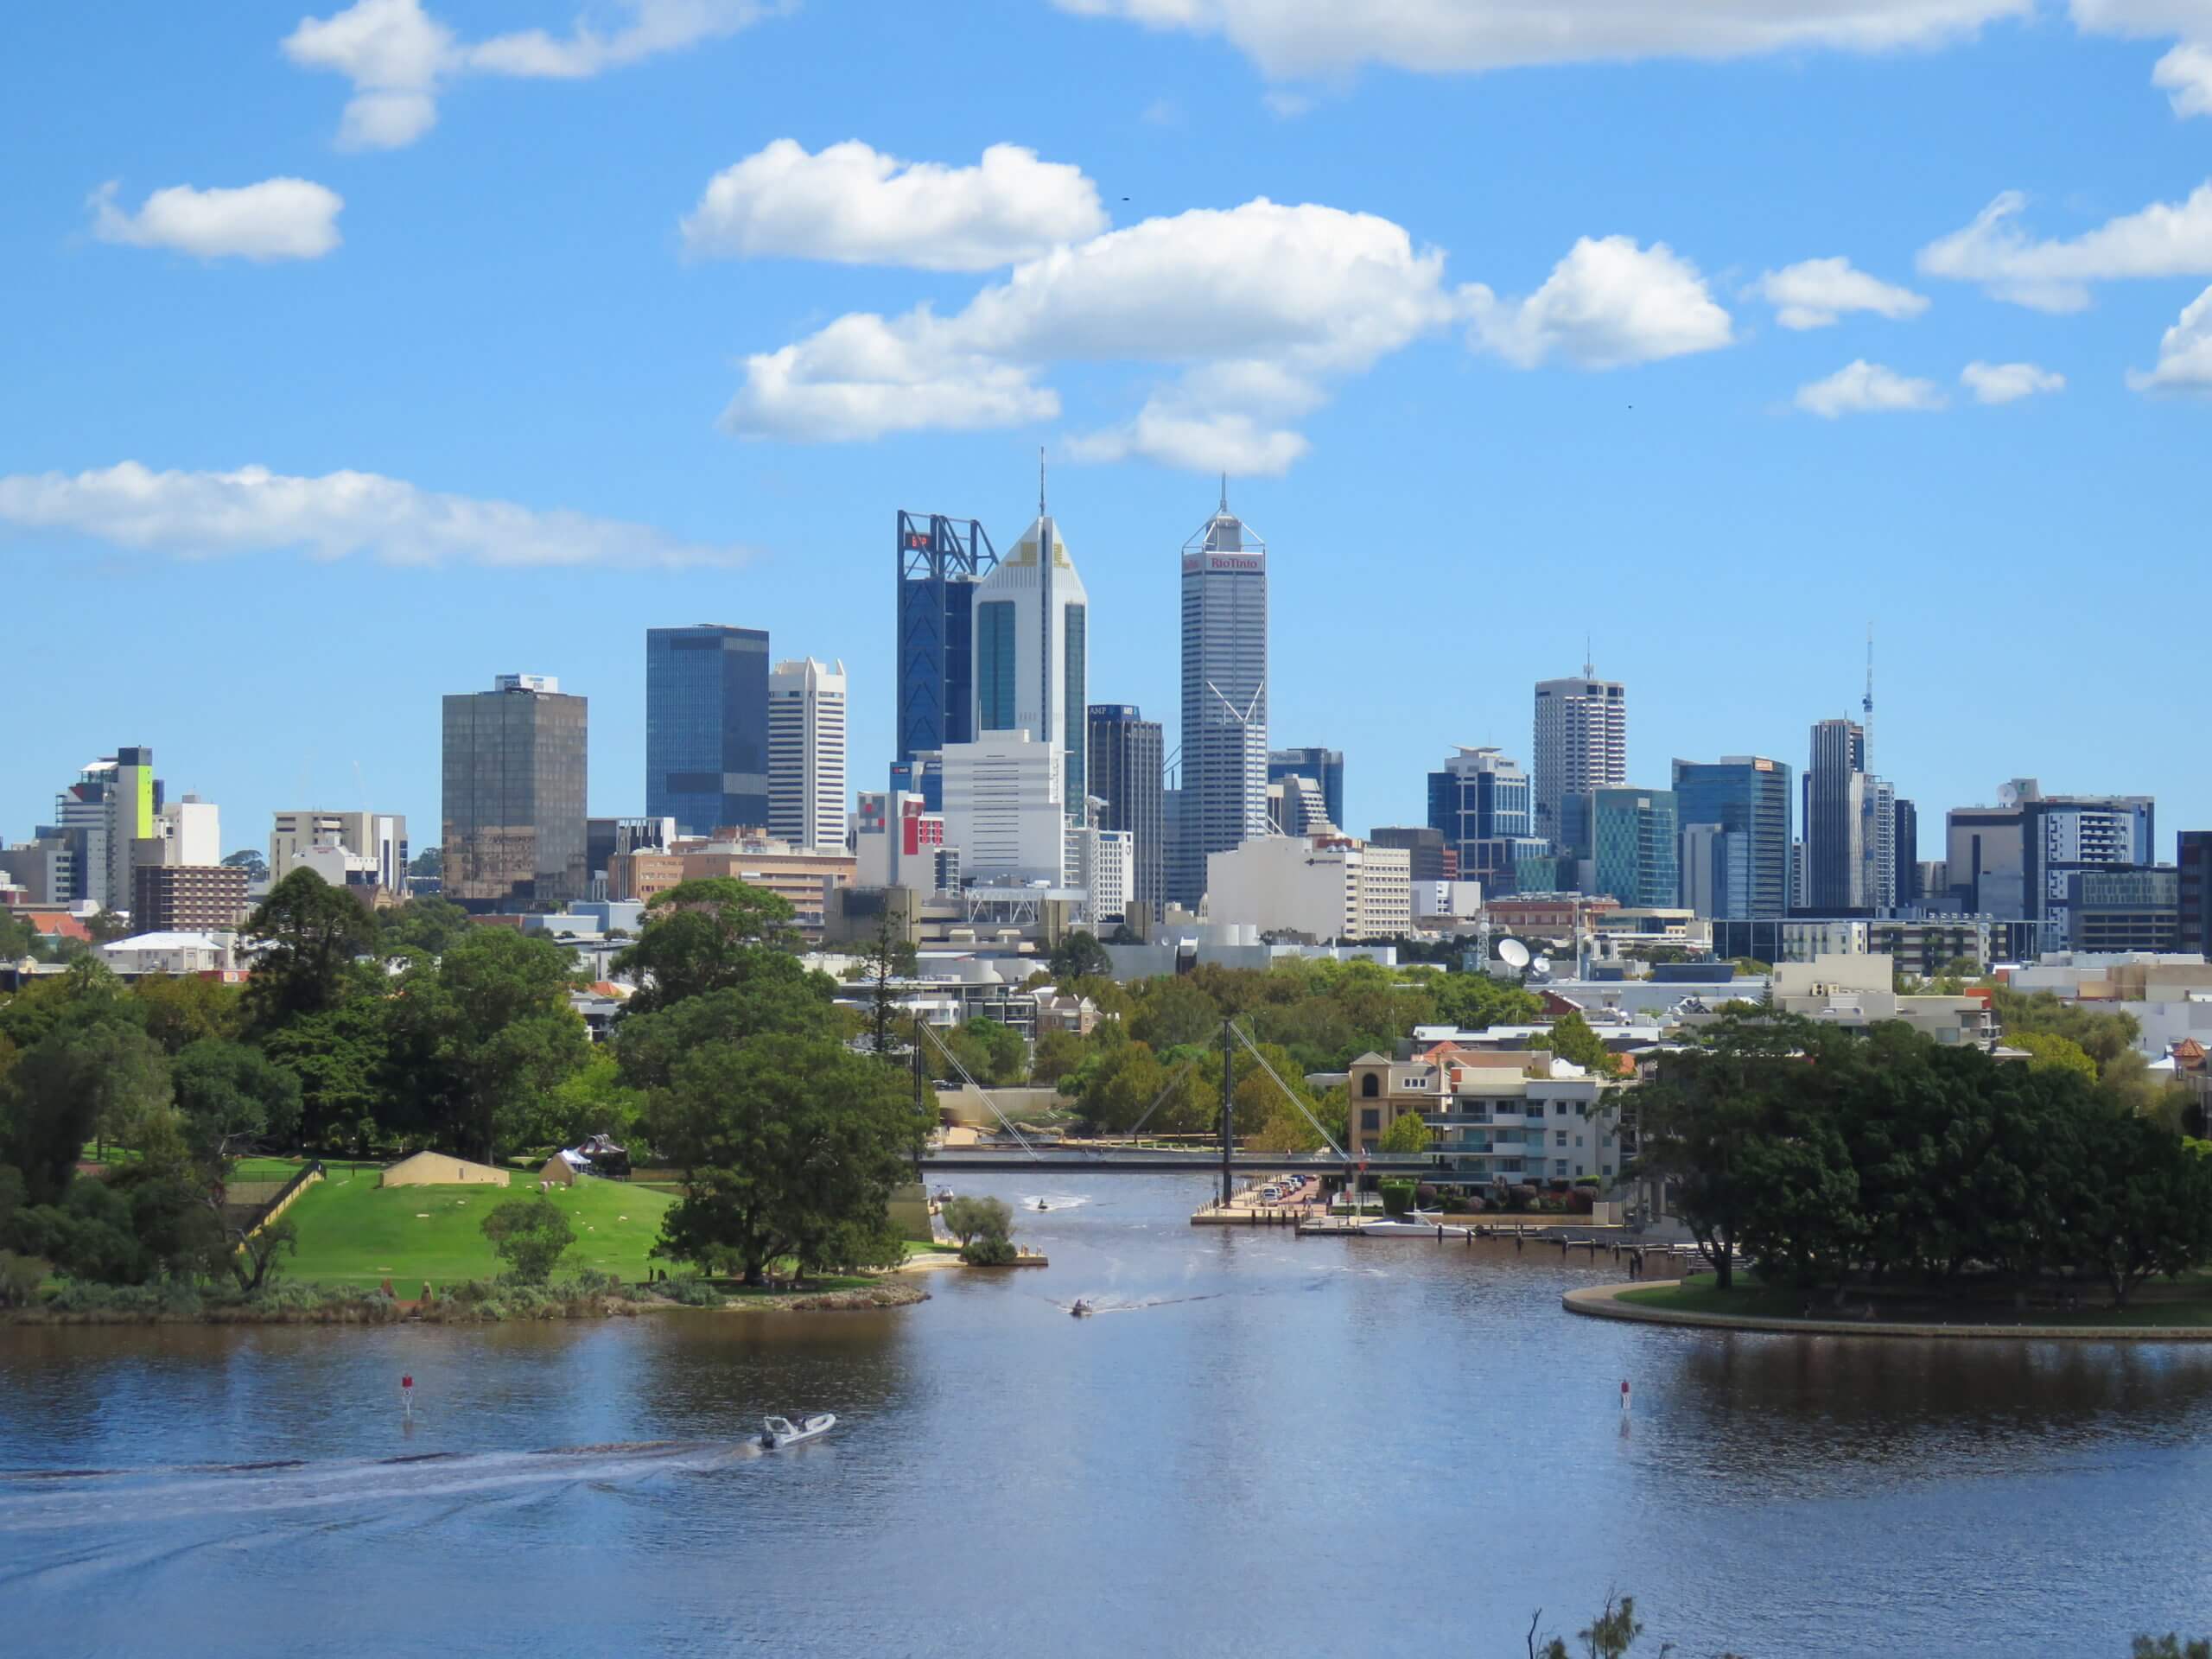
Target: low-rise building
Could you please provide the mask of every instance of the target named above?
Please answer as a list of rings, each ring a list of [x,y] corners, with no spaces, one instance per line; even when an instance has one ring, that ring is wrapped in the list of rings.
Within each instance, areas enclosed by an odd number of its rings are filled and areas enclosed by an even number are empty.
[[[1895,989],[1895,965],[1888,956],[1867,955],[1822,955],[1808,963],[1777,963],[1772,982],[1771,1006],[1779,1012],[1803,1016],[1820,1023],[1858,1028],[1885,1021],[1899,1020],[1946,1045],[1993,1046],[1997,1031],[1986,992],[1957,996],[1901,995]]]
[[[829,889],[853,885],[857,861],[853,854],[802,850],[750,830],[739,830],[712,838],[679,838],[667,852],[637,851],[613,855],[607,875],[609,900],[646,901],[685,881],[733,877],[777,893],[792,904],[797,928],[810,939],[822,938]]]
[[[137,863],[133,868],[132,924],[146,932],[202,932],[235,930],[249,912],[248,873],[244,868],[217,864],[197,865]]]
[[[1608,1093],[1616,1086],[1536,1052],[1505,1058],[1450,1053],[1431,1059],[1397,1061],[1370,1052],[1352,1062],[1348,1077],[1348,1149],[1357,1155],[1376,1150],[1398,1116],[1416,1113],[1429,1125],[1436,1185],[1471,1188],[1596,1179],[1608,1187],[1619,1178],[1628,1155]]]
[[[131,936],[99,947],[101,957],[117,974],[126,976],[143,975],[201,976],[234,971],[237,967],[234,939],[228,932],[157,931]]]

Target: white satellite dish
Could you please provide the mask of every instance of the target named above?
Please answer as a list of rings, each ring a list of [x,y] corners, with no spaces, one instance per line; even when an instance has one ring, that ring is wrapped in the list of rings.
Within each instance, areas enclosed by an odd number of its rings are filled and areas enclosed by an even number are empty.
[[[1519,938],[1509,937],[1499,941],[1495,949],[1497,958],[1506,966],[1517,971],[1526,970],[1531,963],[1533,957],[1529,946]]]

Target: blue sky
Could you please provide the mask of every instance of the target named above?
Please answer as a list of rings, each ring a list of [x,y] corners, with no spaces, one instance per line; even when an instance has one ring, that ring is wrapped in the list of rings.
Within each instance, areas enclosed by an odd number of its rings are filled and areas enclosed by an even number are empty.
[[[658,0],[394,1],[235,4],[11,9],[0,38],[0,553],[17,683],[0,735],[0,834],[23,836],[87,758],[149,742],[169,786],[219,800],[228,845],[262,844],[273,808],[373,804],[435,839],[438,697],[524,669],[591,696],[594,810],[642,808],[644,629],[706,619],[770,628],[778,654],[843,658],[853,678],[855,784],[878,787],[892,735],[892,522],[899,506],[980,516],[1004,547],[1032,511],[1037,446],[1052,453],[1052,500],[1092,594],[1092,696],[1175,721],[1177,553],[1232,467],[1231,499],[1273,547],[1273,738],[1345,749],[1351,827],[1420,820],[1425,772],[1456,741],[1529,748],[1530,683],[1582,661],[1630,683],[1631,780],[1663,785],[1670,759],[1757,751],[1802,766],[1811,721],[1857,709],[1868,622],[1878,639],[1876,766],[1922,805],[1923,856],[1937,856],[1941,812],[2030,774],[2053,790],[2155,792],[2163,833],[2212,823],[2193,734],[2211,405],[2212,78],[2212,9],[2196,0],[1719,0],[1687,40],[1668,7],[1575,0],[1541,9],[1573,30],[1525,36],[1498,0],[989,0],[957,8]]]

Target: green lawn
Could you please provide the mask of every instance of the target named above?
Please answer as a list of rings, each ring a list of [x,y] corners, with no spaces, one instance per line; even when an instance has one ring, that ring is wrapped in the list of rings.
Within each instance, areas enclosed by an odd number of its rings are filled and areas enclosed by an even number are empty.
[[[504,1190],[476,1185],[381,1188],[374,1170],[339,1166],[324,1181],[310,1185],[285,1215],[298,1230],[299,1251],[283,1263],[285,1276],[303,1281],[374,1287],[388,1277],[402,1296],[416,1294],[425,1279],[440,1285],[498,1275],[504,1267],[480,1231],[482,1219],[496,1205],[517,1195],[535,1198],[535,1183],[520,1181]],[[569,1216],[577,1237],[556,1268],[556,1276],[584,1268],[598,1268],[633,1282],[645,1278],[663,1214],[674,1200],[665,1194],[587,1177],[573,1188],[555,1190],[550,1198]]]
[[[1925,1301],[1897,1307],[1884,1317],[1904,1323],[2005,1325],[2201,1328],[2212,1325],[2212,1293],[2194,1274],[2177,1283],[2158,1281],[2137,1287],[2128,1306],[2119,1310],[2095,1303],[2098,1290],[2083,1287],[2083,1306],[2071,1309],[2035,1305],[2020,1313],[2006,1300]],[[1643,1306],[1685,1313],[1771,1319],[1849,1319],[1851,1315],[1826,1309],[1827,1295],[1784,1286],[1765,1287],[1739,1272],[1733,1289],[1725,1294],[1714,1287],[1710,1274],[1699,1274],[1677,1285],[1662,1285],[1624,1292],[1618,1300]]]

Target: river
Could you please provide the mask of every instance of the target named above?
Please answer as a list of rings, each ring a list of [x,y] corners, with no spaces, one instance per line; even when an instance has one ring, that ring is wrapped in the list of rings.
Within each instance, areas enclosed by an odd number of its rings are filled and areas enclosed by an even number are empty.
[[[1796,1655],[2113,1656],[2137,1630],[2212,1630],[2212,1351],[2188,1347],[1769,1337],[1621,1325],[1562,1313],[1560,1291],[1618,1274],[1547,1251],[1189,1227],[1206,1183],[1190,1176],[1052,1176],[965,1180],[963,1188],[1055,1204],[1019,1217],[1018,1236],[1052,1255],[1048,1270],[933,1274],[930,1303],[887,1313],[676,1313],[617,1321],[488,1327],[0,1329],[0,1646],[22,1654],[684,1654],[995,1655],[1519,1654],[1532,1611],[1569,1637],[1613,1588],[1634,1594],[1649,1630],[1637,1653]],[[767,1411],[834,1410],[830,1439],[769,1456],[747,1444]],[[400,1375],[416,1378],[412,1421],[399,1412]],[[1062,1311],[1078,1294],[1103,1310],[1086,1321]]]

